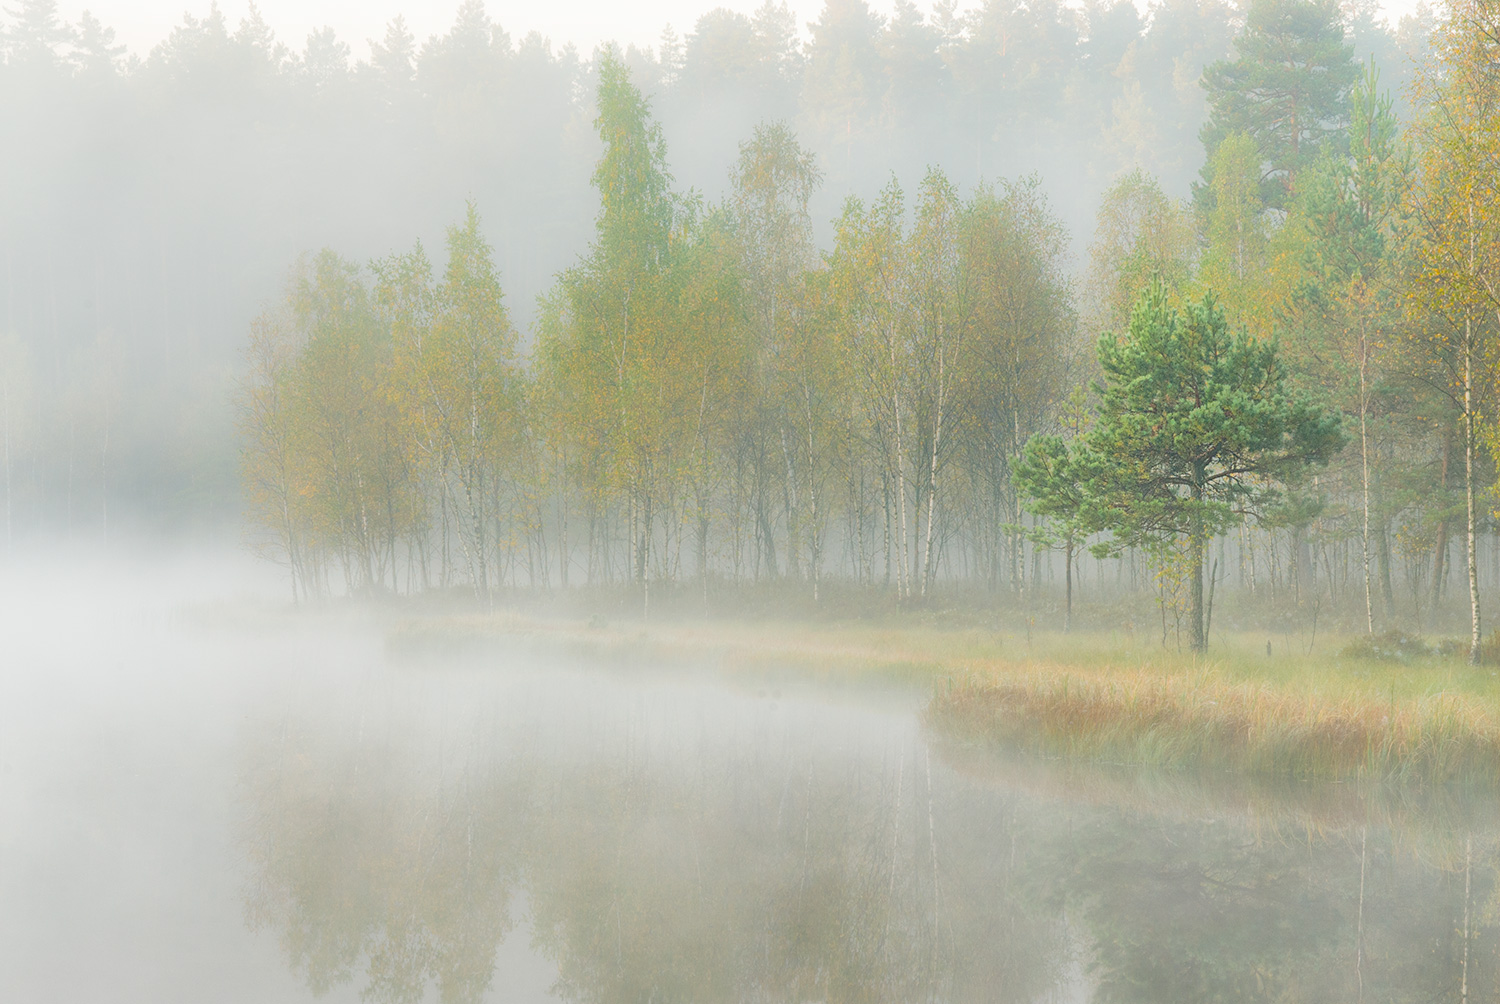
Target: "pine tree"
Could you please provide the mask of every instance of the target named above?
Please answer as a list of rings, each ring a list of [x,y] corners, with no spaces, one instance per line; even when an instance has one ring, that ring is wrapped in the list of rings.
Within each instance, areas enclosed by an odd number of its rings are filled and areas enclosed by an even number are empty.
[[[1325,464],[1344,444],[1340,415],[1313,404],[1291,389],[1275,341],[1253,339],[1242,330],[1233,332],[1212,293],[1181,311],[1171,305],[1159,283],[1138,300],[1128,333],[1102,335],[1098,348],[1103,377],[1095,389],[1100,399],[1097,422],[1079,442],[1061,477],[1080,486],[1074,510],[1085,525],[1112,531],[1112,540],[1097,547],[1105,554],[1126,546],[1146,547],[1160,555],[1174,547],[1185,547],[1191,578],[1190,638],[1195,651],[1205,649],[1203,561],[1206,544],[1214,536],[1266,510],[1280,495],[1279,487],[1310,464]]]
[[[1244,133],[1254,141],[1261,165],[1262,198],[1272,207],[1282,208],[1293,190],[1297,173],[1315,161],[1324,144],[1341,136],[1346,124],[1347,96],[1359,73],[1351,45],[1346,45],[1339,7],[1335,0],[1253,0],[1244,30],[1235,41],[1237,59],[1218,61],[1205,69],[1201,83],[1209,94],[1210,116],[1201,134],[1208,157],[1199,191],[1200,202],[1211,203],[1217,149],[1231,134]]]

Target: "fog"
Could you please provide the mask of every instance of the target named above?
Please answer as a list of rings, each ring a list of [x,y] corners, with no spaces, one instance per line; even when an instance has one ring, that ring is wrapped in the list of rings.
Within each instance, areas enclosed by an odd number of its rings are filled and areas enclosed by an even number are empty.
[[[11,1001],[342,1000],[590,1000],[819,999],[1190,1000],[1216,988],[1265,986],[1247,999],[1365,993],[1388,1000],[1495,979],[1493,917],[1474,915],[1472,951],[1461,968],[1452,932],[1494,886],[1495,813],[1438,799],[1394,805],[1374,791],[1214,787],[1169,776],[981,758],[923,736],[912,713],[921,695],[898,687],[852,694],[695,666],[632,670],[508,645],[459,653],[391,646],[366,611],[291,616],[262,568],[230,555],[195,552],[143,566],[131,555],[9,568],[2,580],[6,660],[0,683],[0,966]]]
[[[471,199],[479,210],[522,339],[529,338],[538,297],[589,248],[598,203],[588,181],[601,148],[591,128],[597,37],[547,33],[476,3],[382,27],[369,51],[359,28],[303,30],[276,22],[277,7],[174,8],[166,37],[117,40],[105,7],[87,22],[63,20],[46,1],[29,0],[4,17],[7,57],[0,83],[0,319],[6,387],[7,495],[11,536],[49,529],[105,533],[111,516],[171,525],[232,520],[237,504],[233,416],[229,405],[250,320],[278,295],[297,256],[328,247],[360,263],[423,243],[432,252]],[[767,4],[754,12],[698,11],[660,38],[669,18],[657,14],[624,55],[660,121],[675,182],[712,203],[726,196],[738,148],[762,121],[790,122],[825,176],[809,214],[823,248],[846,196],[873,199],[893,176],[912,192],[928,166],[940,166],[961,190],[1035,174],[1068,232],[1071,263],[1081,269],[1099,193],[1120,173],[1138,166],[1156,175],[1170,194],[1185,198],[1203,160],[1198,135],[1206,107],[1195,77],[1204,64],[1228,54],[1239,14],[1208,1],[1160,4],[1146,16],[1133,5],[878,11],[847,2],[820,11]],[[1398,95],[1421,53],[1424,21],[1388,22],[1371,6],[1352,22],[1357,58],[1374,55]]]
[[[23,1002],[328,1001],[416,1002],[1466,1000],[1500,992],[1500,815],[1490,790],[1471,784],[1178,769],[1169,729],[1129,764],[1054,744],[974,741],[935,720],[936,699],[1004,660],[1039,680],[1076,622],[1099,646],[1062,650],[1088,673],[1165,658],[1172,683],[1327,660],[1360,699],[1389,725],[1398,701],[1494,700],[1485,670],[1454,683],[1452,633],[1480,619],[1453,570],[1468,562],[1470,596],[1500,588],[1500,536],[1470,500],[1465,552],[1457,481],[1493,475],[1467,427],[1459,460],[1451,387],[1402,356],[1358,395],[1364,455],[1332,423],[1318,472],[1252,528],[1195,526],[1196,608],[1182,554],[1135,541],[1109,551],[1100,524],[1056,529],[1014,476],[1032,438],[1088,428],[1101,331],[1128,323],[1137,289],[1212,274],[1224,232],[1203,70],[1240,52],[1249,8],[1216,0],[814,6],[507,9],[265,4],[176,9],[18,0],[0,19],[0,999]],[[1390,134],[1411,124],[1435,26],[1432,11],[1352,3],[1326,13],[1335,69],[1378,64]],[[1354,329],[1282,307],[1256,336],[1289,332],[1292,379],[1332,413],[1352,409],[1347,359],[1316,338]],[[1255,225],[1271,235],[1298,211],[1289,179],[1248,159]],[[1349,145],[1348,80],[1327,98],[1325,172]],[[1188,611],[1229,662],[1182,662]],[[1261,323],[1242,261],[1228,295],[1237,323]]]

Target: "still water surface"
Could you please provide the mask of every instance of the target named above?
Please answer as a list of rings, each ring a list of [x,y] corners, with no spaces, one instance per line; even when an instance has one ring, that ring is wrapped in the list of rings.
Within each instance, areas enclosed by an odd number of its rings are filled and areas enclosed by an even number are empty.
[[[0,625],[7,643],[0,678],[0,997],[7,1001],[758,1001],[1415,1001],[1495,999],[1500,938],[1499,830],[1490,797],[1442,792],[1418,800],[1345,788],[1266,791],[1107,769],[1086,770],[951,749],[922,731],[919,694],[824,692],[698,673],[621,670],[522,650],[440,655],[390,651],[366,614],[289,618],[274,605],[277,583],[234,559],[183,557],[170,562],[29,566],[0,578]]]

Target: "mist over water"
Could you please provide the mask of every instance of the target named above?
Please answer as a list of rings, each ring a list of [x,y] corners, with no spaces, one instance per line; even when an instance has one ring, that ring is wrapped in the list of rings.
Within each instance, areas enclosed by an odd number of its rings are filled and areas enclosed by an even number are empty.
[[[284,631],[273,640],[249,631],[234,632],[232,641],[195,621],[219,603],[276,596],[277,590],[249,560],[229,550],[147,562],[141,553],[91,557],[81,548],[9,563],[0,574],[0,627],[7,641],[0,686],[0,920],[4,944],[0,966],[12,1000],[265,1000],[292,995],[297,984],[279,970],[273,948],[239,940],[242,889],[230,813],[234,801],[233,744],[255,707],[292,683],[288,670],[315,668],[326,680],[360,662],[358,649]]]
[[[1362,979],[1369,999],[1417,999],[1434,988],[1493,987],[1497,971],[1486,903],[1496,887],[1496,821],[1481,810],[1308,789],[1220,793],[1187,779],[982,756],[936,742],[919,725],[920,692],[852,693],[704,672],[601,665],[522,648],[459,653],[391,648],[372,613],[352,607],[290,617],[279,578],[234,552],[185,552],[164,561],[119,551],[9,565],[0,584],[8,657],[0,674],[0,964],[10,1001],[347,1000],[1049,1000],[1352,999]],[[1471,929],[1466,975],[1457,931]]]
[[[356,38],[230,5],[181,14],[148,45],[52,0],[4,0],[0,29],[0,1002],[914,1002],[1474,1001],[1500,998],[1500,802],[1475,779],[1500,775],[1499,691],[1478,598],[1500,584],[1500,553],[1484,503],[1500,429],[1489,418],[1500,330],[1465,317],[1462,368],[1435,294],[1474,278],[1475,236],[1408,230],[1409,173],[1491,215],[1500,145],[1467,175],[1442,158],[1500,130],[1492,113],[1443,139],[1418,113],[1460,81],[1452,8],[1385,20],[1378,5],[1193,0],[870,5],[860,0],[700,11],[661,35],[552,37],[477,0]],[[1204,451],[1108,431],[1178,428],[1108,394],[1108,385],[1162,385],[1191,428],[1262,429],[1214,477],[1234,487],[1204,510]],[[1117,464],[1155,454],[1192,461],[1150,490]],[[1204,367],[1181,351],[1179,306],[1202,296]],[[941,697],[967,694],[975,729],[943,728]],[[1491,50],[1478,46],[1473,80],[1493,83]],[[1299,771],[1349,784],[1274,783]],[[1150,514],[1192,500],[1180,525]]]

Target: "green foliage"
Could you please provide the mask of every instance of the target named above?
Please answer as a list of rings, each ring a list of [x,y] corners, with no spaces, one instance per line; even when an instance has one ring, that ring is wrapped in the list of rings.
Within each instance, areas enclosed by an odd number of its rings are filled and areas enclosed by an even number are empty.
[[[1216,535],[1263,510],[1280,498],[1280,485],[1298,478],[1308,464],[1324,464],[1345,442],[1339,413],[1315,405],[1289,387],[1275,342],[1256,341],[1231,329],[1212,294],[1180,311],[1170,306],[1159,287],[1139,299],[1127,336],[1107,334],[1098,342],[1102,379],[1098,423],[1085,435],[1087,498],[1115,539],[1106,547],[1149,546],[1174,537]]]
[[[1065,631],[1071,631],[1073,614],[1073,559],[1083,541],[1102,527],[1095,509],[1090,506],[1081,479],[1084,473],[1069,443],[1056,435],[1036,435],[1029,440],[1014,467],[1012,476],[1018,496],[1029,510],[1046,522],[1030,529],[1027,535],[1032,542],[1043,547],[1061,546],[1064,550],[1066,589]],[[1013,531],[1024,532],[1018,524]]]
[[[1175,294],[1185,290],[1194,276],[1197,252],[1194,222],[1186,206],[1166,195],[1158,179],[1137,169],[1119,177],[1102,197],[1095,224],[1095,235],[1090,246],[1086,290],[1090,320],[1095,330],[1117,330],[1128,325],[1135,299],[1155,280]]]
[[[1207,246],[1200,271],[1200,283],[1221,290],[1243,323],[1252,319],[1264,302],[1268,222],[1261,193],[1259,156],[1251,136],[1235,132],[1219,144],[1211,160],[1214,169],[1211,184],[1213,197],[1204,228]]]
[[[654,266],[665,252],[674,217],[674,204],[670,191],[671,179],[666,166],[665,144],[660,125],[652,119],[649,102],[631,82],[628,69],[611,46],[603,51],[598,69],[599,79],[596,95],[597,116],[593,122],[605,148],[591,179],[600,196],[600,212],[597,224],[601,250],[607,258],[621,257],[639,269]]]
[[[1092,546],[1099,556],[1136,546],[1165,557],[1185,545],[1192,574],[1193,647],[1204,647],[1202,552],[1205,542],[1253,516],[1264,514],[1281,499],[1281,485],[1297,480],[1308,465],[1325,464],[1344,445],[1340,414],[1315,405],[1290,388],[1274,342],[1257,342],[1242,331],[1232,332],[1212,294],[1180,311],[1171,305],[1159,283],[1138,300],[1127,335],[1105,334],[1098,343],[1103,378],[1094,388],[1100,400],[1096,424],[1069,444],[1053,436],[1031,441],[1015,478],[1037,514],[1062,519],[1070,536],[1106,529],[1112,536]]]
[[[1371,63],[1350,94],[1349,149],[1345,152],[1326,151],[1305,174],[1290,208],[1286,231],[1298,239],[1309,271],[1308,292],[1318,289],[1335,296],[1355,281],[1376,282],[1390,266],[1388,254],[1410,165],[1397,140],[1398,127],[1390,94],[1380,89],[1378,71]]]
[[[1082,480],[1083,472],[1068,443],[1062,437],[1042,434],[1029,439],[1015,468],[1014,479],[1018,489],[1028,501],[1027,509],[1036,515],[1058,521],[1066,528],[1062,532],[1071,538],[1086,537],[1092,528],[1093,512],[1089,509]]]
[[[1201,134],[1209,158],[1203,174],[1203,196],[1210,195],[1219,166],[1215,155],[1223,141],[1238,132],[1251,137],[1258,155],[1257,181],[1266,204],[1282,208],[1294,189],[1297,175],[1314,161],[1327,143],[1339,144],[1344,131],[1347,95],[1358,74],[1351,45],[1347,45],[1339,6],[1332,0],[1254,0],[1249,7],[1245,29],[1235,40],[1236,60],[1222,60],[1205,68],[1202,83],[1209,95],[1210,117]]]

